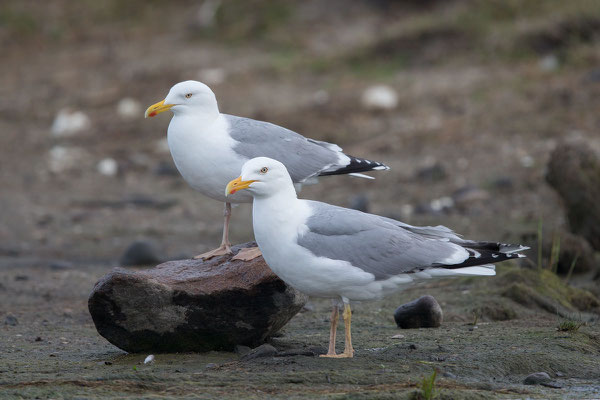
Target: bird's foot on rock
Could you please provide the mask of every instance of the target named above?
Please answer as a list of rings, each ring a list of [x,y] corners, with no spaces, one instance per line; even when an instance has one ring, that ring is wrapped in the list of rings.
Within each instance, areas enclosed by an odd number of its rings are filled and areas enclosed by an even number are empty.
[[[340,354],[322,354],[318,357],[327,358],[352,358],[353,356],[353,352],[344,352]]]
[[[236,260],[249,261],[254,259],[262,255],[261,250],[257,247],[252,247],[250,248],[244,248],[239,251],[232,259],[232,260]]]
[[[215,249],[201,254],[194,257],[192,258],[195,259],[200,259],[207,260],[217,256],[221,256],[231,254],[232,252],[229,244],[222,244],[222,245]]]

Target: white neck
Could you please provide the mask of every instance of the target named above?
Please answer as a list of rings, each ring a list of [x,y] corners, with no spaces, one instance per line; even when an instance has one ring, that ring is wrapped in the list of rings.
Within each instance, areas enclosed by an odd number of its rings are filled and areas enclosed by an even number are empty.
[[[267,197],[255,197],[253,203],[253,219],[254,235],[266,261],[277,275],[281,265],[276,261],[287,257],[284,253],[288,247],[287,243],[294,242],[306,227],[305,223],[310,213],[309,205],[304,201],[297,198],[292,185],[290,190],[285,190]]]
[[[295,191],[292,185],[286,186],[277,192],[266,196],[255,195],[253,202],[253,218],[255,235],[258,242],[265,230],[272,230],[279,231],[288,227],[291,228],[290,233],[296,229],[292,226],[295,219],[294,211],[302,201],[298,199]]]

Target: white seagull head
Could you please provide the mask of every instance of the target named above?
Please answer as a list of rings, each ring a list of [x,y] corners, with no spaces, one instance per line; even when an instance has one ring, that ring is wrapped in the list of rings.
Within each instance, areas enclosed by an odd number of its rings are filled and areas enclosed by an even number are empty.
[[[238,178],[229,182],[226,188],[226,196],[230,195],[242,189],[246,189],[255,197],[269,197],[278,194],[283,193],[296,195],[292,180],[285,166],[280,162],[270,158],[264,157],[257,157],[247,161],[242,167],[241,174]]]
[[[152,117],[162,112],[170,110],[176,115],[181,114],[192,114],[200,116],[207,115],[218,115],[218,107],[216,98],[214,93],[208,86],[200,82],[191,80],[178,83],[172,87],[164,100],[148,107],[145,113],[145,117]]]

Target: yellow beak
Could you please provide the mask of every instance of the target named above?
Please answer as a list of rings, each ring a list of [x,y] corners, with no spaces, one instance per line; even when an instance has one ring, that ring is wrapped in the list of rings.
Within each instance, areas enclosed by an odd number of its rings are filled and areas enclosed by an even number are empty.
[[[255,180],[242,181],[242,180],[241,176],[229,182],[226,188],[226,196],[233,194],[239,190],[246,189],[253,183],[257,181]]]
[[[164,100],[161,101],[148,107],[145,113],[145,118],[152,117],[153,117],[162,112],[167,111],[172,108],[175,104],[165,104]]]

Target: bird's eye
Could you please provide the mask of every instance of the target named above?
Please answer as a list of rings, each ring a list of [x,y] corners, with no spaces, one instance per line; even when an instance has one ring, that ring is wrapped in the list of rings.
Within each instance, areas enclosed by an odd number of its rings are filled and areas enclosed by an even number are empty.
[[[263,174],[267,173],[268,172],[268,168],[267,167],[263,167],[260,169],[260,173]]]
[[[185,96],[185,98],[189,98],[188,99],[192,97],[192,93],[187,93]]]

